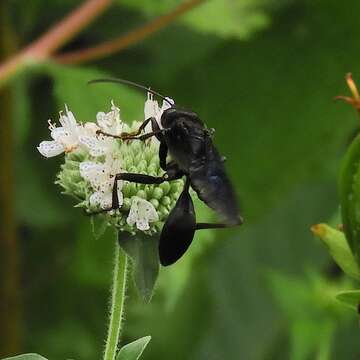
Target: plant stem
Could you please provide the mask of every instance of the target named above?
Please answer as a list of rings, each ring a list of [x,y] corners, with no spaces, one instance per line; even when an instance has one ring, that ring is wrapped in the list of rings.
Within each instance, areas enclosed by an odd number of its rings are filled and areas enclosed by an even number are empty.
[[[76,64],[91,61],[111,55],[137,43],[155,32],[160,30],[171,23],[179,17],[202,3],[205,0],[189,0],[181,4],[173,10],[168,13],[158,17],[154,20],[144,25],[117,38],[102,43],[96,46],[66,53],[54,56],[54,60],[63,64]]]
[[[7,81],[30,63],[38,64],[45,60],[58,49],[70,40],[93,20],[99,16],[103,11],[111,5],[112,0],[87,0],[66,17],[56,24],[48,31],[37,40],[32,43],[20,52],[12,57],[2,64],[0,64],[0,85]]]
[[[127,257],[116,241],[115,260],[113,279],[111,301],[111,306],[110,319],[104,355],[104,360],[114,360],[116,355],[119,341],[119,337],[121,332],[124,314],[124,305],[127,285],[128,271],[128,259]]]

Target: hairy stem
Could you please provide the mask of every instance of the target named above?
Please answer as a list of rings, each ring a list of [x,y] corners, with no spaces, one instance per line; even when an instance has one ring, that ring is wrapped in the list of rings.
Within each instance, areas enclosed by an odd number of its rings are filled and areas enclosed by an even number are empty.
[[[39,63],[47,58],[63,45],[71,39],[104,11],[112,2],[112,0],[87,0],[66,17],[54,26],[37,40],[24,49],[19,53],[12,57],[0,66],[0,85],[4,83],[30,63]]]
[[[157,31],[162,29],[179,17],[204,1],[205,0],[191,0],[181,4],[176,8],[167,14],[160,16],[154,20],[120,37],[102,43],[93,47],[67,53],[55,56],[55,61],[65,64],[74,64],[83,63],[105,57],[129,47],[137,43]]]
[[[128,273],[128,260],[127,256],[119,246],[116,238],[115,262],[113,278],[111,302],[111,306],[110,319],[104,355],[104,360],[114,360],[116,356],[124,315],[124,305],[126,292]]]

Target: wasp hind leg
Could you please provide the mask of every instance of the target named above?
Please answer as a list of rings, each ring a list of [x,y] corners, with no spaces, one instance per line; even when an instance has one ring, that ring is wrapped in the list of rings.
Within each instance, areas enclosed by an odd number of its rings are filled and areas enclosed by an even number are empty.
[[[240,217],[237,222],[231,223],[232,224],[226,223],[197,223],[196,226],[196,230],[207,229],[226,228],[243,225],[242,224],[244,220]]]
[[[180,179],[184,174],[182,171],[175,167],[171,167],[168,172],[166,172],[163,176],[157,177],[143,174],[133,173],[120,173],[115,176],[114,183],[112,191],[112,204],[109,208],[87,213],[89,215],[95,215],[118,209],[119,208],[118,187],[118,181],[120,180],[138,183],[143,184],[160,184],[166,181],[170,181]]]

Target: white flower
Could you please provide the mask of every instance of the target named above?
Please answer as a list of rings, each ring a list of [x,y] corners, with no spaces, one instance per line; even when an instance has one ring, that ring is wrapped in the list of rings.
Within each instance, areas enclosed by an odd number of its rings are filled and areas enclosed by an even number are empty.
[[[74,150],[78,147],[79,143],[79,135],[83,129],[83,127],[77,123],[75,118],[72,112],[66,107],[66,116],[61,111],[59,122],[63,126],[57,127],[49,121],[49,128],[51,132],[52,141],[45,141],[41,142],[37,148],[42,155],[46,157],[52,157],[60,154],[64,152],[69,152]]]
[[[90,183],[95,192],[90,196],[89,201],[91,206],[99,206],[103,209],[109,209],[112,205],[112,192],[114,183],[115,175],[121,172],[120,160],[114,159],[110,156],[106,156],[105,163],[100,163],[88,161],[80,163],[80,175]],[[118,191],[119,207],[121,207],[123,200],[123,195],[121,191],[122,187],[122,181],[118,181]]]
[[[159,217],[153,205],[149,202],[139,197],[133,196],[132,202],[129,214],[127,218],[127,222],[130,226],[136,224],[136,227],[140,230],[144,231],[150,229],[149,222],[155,222],[159,220]]]
[[[144,110],[145,120],[151,118],[151,117],[155,117],[160,127],[161,128],[162,128],[161,121],[161,116],[163,112],[167,109],[171,107],[170,102],[173,106],[175,104],[173,100],[172,99],[167,97],[168,102],[164,100],[161,107],[159,107],[159,105],[157,101],[153,99],[153,94],[148,92],[147,96],[148,96],[144,106]],[[152,131],[151,124],[150,122],[145,128],[145,132],[150,132]]]
[[[116,142],[115,139],[101,134],[97,134],[97,131],[100,130],[108,134],[115,135],[119,135],[123,130],[123,124],[120,118],[120,109],[115,106],[112,101],[111,111],[107,113],[102,112],[98,112],[96,117],[98,125],[94,123],[86,123],[84,126],[89,128],[89,131],[80,136],[79,137],[79,142],[87,147],[89,151],[90,155],[96,157],[104,155],[111,152]]]
[[[97,122],[101,130],[106,133],[113,135],[119,135],[122,133],[123,129],[123,123],[120,118],[120,109],[114,105],[113,101],[111,101],[111,111],[107,113],[103,112],[98,112],[96,116]]]
[[[111,152],[112,149],[116,142],[117,141],[113,138],[109,137],[99,134],[100,135],[94,134],[87,134],[79,136],[79,142],[83,145],[87,147],[90,155],[96,157],[100,156],[105,155]]]

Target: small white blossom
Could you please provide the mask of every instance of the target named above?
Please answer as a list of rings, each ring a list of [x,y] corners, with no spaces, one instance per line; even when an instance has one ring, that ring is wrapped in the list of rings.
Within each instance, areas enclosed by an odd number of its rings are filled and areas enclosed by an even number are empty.
[[[111,152],[113,147],[116,142],[115,139],[101,134],[96,133],[100,130],[108,134],[115,135],[119,135],[123,130],[123,124],[120,118],[120,109],[115,106],[112,101],[111,111],[107,113],[103,112],[98,112],[96,117],[98,125],[92,123],[92,128],[88,131],[79,137],[79,142],[87,147],[89,151],[90,155],[96,157],[104,155]],[[90,123],[86,123],[85,126],[90,126]]]
[[[155,222],[159,220],[159,217],[157,212],[153,205],[148,201],[134,195],[132,202],[129,214],[127,218],[127,222],[130,226],[136,224],[136,227],[140,230],[144,231],[150,229],[149,222]]]
[[[108,134],[115,135],[119,135],[122,133],[123,129],[123,122],[121,121],[120,114],[120,108],[116,107],[113,101],[111,101],[111,111],[107,113],[103,112],[98,112],[96,116],[97,121],[98,125],[102,131]]]
[[[79,136],[83,130],[83,127],[77,123],[75,118],[72,112],[66,107],[66,116],[61,111],[59,121],[62,126],[58,127],[49,120],[49,128],[51,132],[52,141],[45,141],[41,142],[37,148],[42,155],[46,157],[52,157],[60,154],[64,152],[70,152],[74,150],[78,147],[79,143]]]
[[[144,110],[145,120],[150,118],[152,117],[156,118],[158,124],[159,124],[160,128],[162,128],[161,121],[161,116],[163,112],[167,109],[171,107],[170,102],[173,106],[175,104],[173,100],[172,99],[167,97],[168,102],[164,100],[163,101],[162,106],[160,107],[157,101],[153,99],[153,94],[148,92],[147,96],[148,96],[144,106]],[[152,131],[151,124],[150,122],[146,127],[145,130],[146,132],[150,132]]]
[[[81,135],[79,138],[79,142],[83,145],[87,147],[90,155],[96,157],[100,156],[105,155],[111,152],[112,149],[116,142],[114,138],[109,137],[99,134],[91,135],[85,134],[87,135]]]
[[[81,162],[79,167],[81,176],[90,183],[95,192],[90,196],[89,201],[91,206],[99,206],[103,209],[107,209],[111,207],[112,203],[112,192],[114,183],[115,175],[121,172],[120,161],[109,156],[107,156],[104,163],[93,162],[89,161]],[[122,187],[122,181],[118,181],[118,191],[119,207],[121,207],[123,200],[123,195],[121,191]]]

